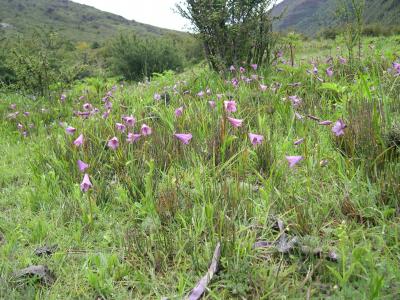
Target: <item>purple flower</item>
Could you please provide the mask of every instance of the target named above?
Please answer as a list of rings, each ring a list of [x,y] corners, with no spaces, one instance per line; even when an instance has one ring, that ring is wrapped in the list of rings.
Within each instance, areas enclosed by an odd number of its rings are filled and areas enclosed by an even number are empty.
[[[254,133],[249,133],[249,138],[253,146],[255,146],[261,144],[263,142],[264,138],[262,135],[252,134]]]
[[[232,65],[231,64],[230,68],[229,68],[231,72],[237,71],[236,70],[236,68]]]
[[[300,139],[295,141],[294,144],[295,145],[297,146],[298,145],[302,144],[304,142],[304,138],[302,138]]]
[[[232,100],[228,101],[224,101],[224,106],[226,111],[229,112],[236,112],[237,110],[236,106],[236,102]]]
[[[24,116],[28,117],[30,114],[30,112],[24,112]]]
[[[239,119],[236,119],[234,118],[229,117],[227,118],[229,122],[230,122],[233,127],[237,128],[242,126],[243,120]]]
[[[87,111],[85,112],[78,111],[77,113],[76,111],[76,115],[81,117],[85,119],[86,119],[90,116],[90,112]]]
[[[17,106],[14,102],[13,104],[10,105],[10,109],[13,110],[15,110]]]
[[[289,164],[289,167],[292,168],[298,163],[302,160],[303,160],[303,157],[301,156],[286,156],[286,158]]]
[[[104,108],[107,109],[111,109],[113,105],[112,106],[112,102],[108,100],[106,100],[104,104]]]
[[[333,67],[329,67],[328,69],[327,67],[326,73],[328,77],[332,77],[333,75]]]
[[[161,95],[157,93],[155,93],[153,98],[155,98],[153,99],[157,101],[161,100]]]
[[[332,123],[332,121],[326,120],[324,121],[319,122],[319,125],[326,126],[333,124]]]
[[[262,92],[263,90],[263,92],[267,90],[268,88],[268,86],[263,84],[260,84],[260,88]]]
[[[143,136],[147,136],[152,134],[152,130],[148,125],[144,124],[143,124],[141,128],[141,133]]]
[[[283,57],[283,51],[281,50],[280,49],[277,53],[277,57],[279,58]]]
[[[178,117],[182,116],[183,112],[184,107],[183,109],[183,107],[180,107],[176,109],[175,112],[175,116]]]
[[[251,64],[251,67],[254,69],[252,70],[257,70],[258,66],[257,64]]]
[[[83,144],[84,140],[83,138],[83,134],[78,135],[80,136],[72,143],[76,146],[79,147]]]
[[[219,100],[224,96],[222,94],[216,94],[218,100]]]
[[[87,111],[92,109],[93,108],[91,104],[90,103],[87,103],[83,104],[83,109]]]
[[[344,134],[344,130],[347,126],[340,118],[335,124],[332,129],[332,131],[336,136],[340,136]]]
[[[118,148],[119,144],[118,138],[116,137],[114,137],[109,140],[107,145],[109,145],[107,146],[113,150],[116,150]]]
[[[77,163],[78,167],[81,173],[82,171],[82,173],[90,166],[84,162],[80,160],[78,160]]]
[[[201,98],[202,97],[205,95],[204,91],[201,91],[197,93],[197,96]]]
[[[124,122],[125,122],[127,126],[131,127],[135,127],[134,126],[136,122],[136,119],[132,116],[125,116],[122,118]]]
[[[184,133],[180,134],[177,133],[173,135],[184,144],[186,145],[189,144],[189,143],[192,138],[192,134],[188,133],[190,134],[182,134]]]
[[[125,132],[126,128],[126,126],[124,124],[120,123],[116,123],[116,129],[121,132]]]
[[[141,134],[129,133],[128,132],[127,140],[125,140],[129,143],[133,143],[140,139],[141,135],[142,136]]]
[[[314,64],[313,69],[313,71],[312,71],[314,75],[317,75],[318,73],[318,69]]]
[[[74,127],[68,126],[65,130],[68,135],[73,135],[76,131],[76,129]]]
[[[22,124],[18,123],[17,126],[18,130],[23,130],[24,126]]]
[[[80,186],[82,192],[87,192],[92,186],[92,184],[90,180],[89,175],[85,173],[83,180]]]
[[[244,73],[246,71],[244,67],[240,67],[239,69],[240,73]]]
[[[210,108],[213,109],[217,106],[216,105],[215,101],[208,101]]]
[[[102,117],[105,119],[107,119],[111,111],[109,108],[108,110],[103,113]]]
[[[67,96],[64,94],[63,93],[60,97],[60,100],[62,103],[65,102]]]
[[[399,76],[400,74],[400,63],[394,62],[393,65],[393,69],[396,73],[395,72],[395,76]]]
[[[234,78],[231,80],[232,85],[236,88],[237,86],[238,88],[239,83],[238,79]]]
[[[347,59],[343,57],[340,56],[339,59],[339,63],[343,65],[345,65],[347,63]]]
[[[292,103],[293,107],[299,107],[297,106],[301,105],[302,101],[303,100],[299,97],[295,95],[296,96],[289,96],[289,98]]]

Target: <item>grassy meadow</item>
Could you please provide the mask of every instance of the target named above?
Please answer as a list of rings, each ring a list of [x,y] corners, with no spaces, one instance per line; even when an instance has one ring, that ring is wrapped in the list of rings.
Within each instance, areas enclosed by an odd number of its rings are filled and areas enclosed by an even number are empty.
[[[135,84],[97,77],[77,81],[72,88],[48,98],[36,98],[8,92],[0,92],[0,299],[181,299],[186,297],[202,276],[206,274],[218,243],[222,246],[218,270],[206,288],[204,299],[398,299],[400,290],[400,77],[392,64],[398,60],[400,37],[364,39],[361,61],[351,68],[343,44],[332,41],[305,41],[295,49],[295,65],[291,67],[288,49],[284,49],[271,68],[265,69],[245,64],[220,75],[202,64],[178,74],[167,72],[155,76],[148,82]],[[44,272],[31,276],[19,271],[33,265],[47,266]]]

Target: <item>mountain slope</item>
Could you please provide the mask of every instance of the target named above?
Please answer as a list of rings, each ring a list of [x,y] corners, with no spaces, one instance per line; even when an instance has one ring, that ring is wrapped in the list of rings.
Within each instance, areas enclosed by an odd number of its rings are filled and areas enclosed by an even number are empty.
[[[133,30],[141,35],[161,35],[174,32],[179,33],[175,31],[160,28],[128,20],[120,16],[98,10],[92,7],[80,4],[67,0],[0,0],[0,34],[20,32],[24,33],[28,32],[33,28],[39,27],[59,31],[68,39],[75,41],[87,41],[91,42],[104,40],[120,30]]]
[[[335,12],[338,2],[334,0],[285,0],[274,7],[273,14],[277,16],[283,13],[283,16],[281,20],[276,23],[276,28],[283,31],[288,30],[295,30],[303,33],[307,35],[314,35],[324,28],[337,24],[335,17]],[[400,24],[400,0],[366,0],[365,17],[366,24],[378,23],[385,25],[391,25]]]

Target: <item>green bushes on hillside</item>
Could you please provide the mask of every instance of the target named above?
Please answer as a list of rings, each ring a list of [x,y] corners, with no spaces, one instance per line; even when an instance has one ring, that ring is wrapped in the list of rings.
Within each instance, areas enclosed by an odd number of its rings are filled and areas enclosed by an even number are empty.
[[[396,25],[390,26],[384,26],[380,24],[367,24],[369,25],[365,25],[362,31],[362,35],[365,36],[375,36],[373,37],[382,36],[390,36],[400,34],[400,26]],[[319,36],[324,38],[327,39],[334,39],[343,32],[343,28],[339,26],[337,27],[332,27],[326,28],[320,32]]]
[[[14,88],[22,92],[42,96],[48,96],[52,90],[61,90],[66,86],[82,76],[82,74],[87,74],[87,64],[90,62],[84,63],[82,59],[77,57],[78,52],[74,49],[69,49],[70,45],[64,38],[53,32],[48,32],[36,30],[29,36],[21,35],[13,39],[5,40],[2,46],[3,52],[0,67],[0,79],[2,84],[8,85],[12,84]]]
[[[152,40],[139,37],[134,34],[126,34],[122,33],[110,42],[105,52],[108,66],[115,74],[124,76],[126,80],[139,80],[150,76],[154,73],[160,73],[167,70],[173,70],[178,71],[182,69],[184,64],[183,52],[179,49],[169,40],[161,38]]]

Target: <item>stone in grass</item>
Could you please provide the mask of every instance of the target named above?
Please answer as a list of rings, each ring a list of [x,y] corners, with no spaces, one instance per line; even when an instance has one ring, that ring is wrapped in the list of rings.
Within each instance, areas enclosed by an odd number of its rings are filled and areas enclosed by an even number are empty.
[[[51,272],[47,266],[43,265],[34,265],[20,270],[14,273],[14,278],[18,280],[22,279],[35,277],[39,279],[41,283],[48,286],[52,285],[55,281],[56,279],[55,275]]]
[[[45,245],[47,246],[40,247],[36,249],[35,248],[34,254],[37,256],[43,256],[47,255],[49,256],[53,254],[58,248],[58,245],[49,246]]]

